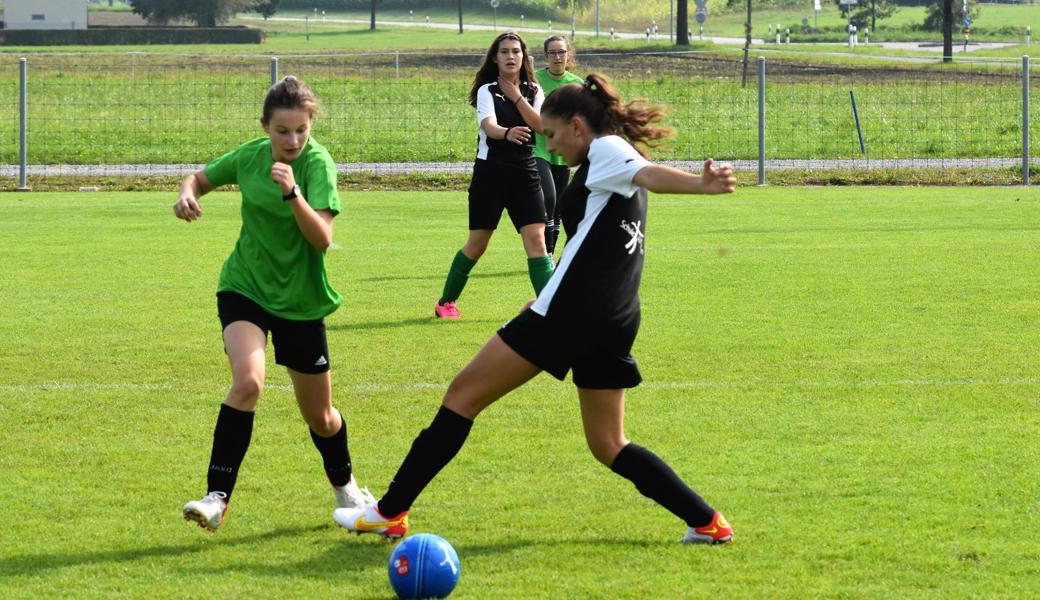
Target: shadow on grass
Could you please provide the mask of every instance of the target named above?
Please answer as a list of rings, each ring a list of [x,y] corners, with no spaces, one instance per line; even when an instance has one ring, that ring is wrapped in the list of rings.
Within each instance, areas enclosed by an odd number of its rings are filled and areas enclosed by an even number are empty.
[[[83,565],[94,565],[137,561],[146,558],[170,558],[195,554],[224,548],[261,543],[266,541],[303,535],[329,529],[328,525],[317,525],[309,527],[281,528],[267,532],[239,537],[224,537],[216,543],[206,543],[202,541],[189,544],[144,546],[128,548],[123,550],[85,550],[77,552],[63,552],[21,555],[0,559],[0,576],[10,576],[23,575],[36,576],[50,570]]]
[[[387,276],[373,277],[361,279],[360,281],[371,282],[379,282],[402,281],[414,280],[421,281],[427,280],[432,281],[443,281],[447,274],[446,270],[444,274],[428,275],[415,275]],[[505,272],[473,273],[469,274],[469,279],[487,279],[513,277],[529,274],[525,271],[509,271]]]
[[[433,316],[431,307],[431,313],[429,317],[407,319],[396,321],[344,323],[332,325],[328,325],[327,329],[331,331],[349,330],[363,330],[386,329],[410,326],[424,324],[438,324],[442,323],[455,322],[455,320],[450,320],[438,319]],[[502,325],[502,320],[488,319],[476,319],[464,318],[465,323],[472,324],[484,324],[482,323]]]

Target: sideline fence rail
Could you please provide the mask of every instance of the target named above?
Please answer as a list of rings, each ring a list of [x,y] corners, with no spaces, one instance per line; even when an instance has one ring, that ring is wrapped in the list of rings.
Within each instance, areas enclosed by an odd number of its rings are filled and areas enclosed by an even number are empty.
[[[262,133],[258,121],[263,97],[274,76],[294,75],[310,83],[323,103],[323,115],[315,124],[314,136],[329,149],[343,171],[436,173],[468,171],[474,153],[477,123],[466,96],[482,54],[380,53],[268,56],[185,55],[133,53],[33,54],[27,58],[28,90],[25,160],[29,175],[181,175]],[[580,54],[577,72],[601,71],[614,81],[626,99],[643,98],[669,107],[668,124],[676,129],[676,136],[653,154],[659,160],[695,165],[708,155],[760,173],[760,183],[773,170],[813,171],[875,169],[932,171],[930,178],[940,184],[954,171],[1016,170],[1022,183],[1028,183],[1031,112],[1029,61],[887,64],[869,68],[759,60],[749,65],[749,85],[741,86],[741,58],[680,52],[631,54]],[[0,145],[0,176],[14,178],[20,165],[19,60],[14,57],[0,61]],[[854,89],[865,143],[861,151],[849,97]]]

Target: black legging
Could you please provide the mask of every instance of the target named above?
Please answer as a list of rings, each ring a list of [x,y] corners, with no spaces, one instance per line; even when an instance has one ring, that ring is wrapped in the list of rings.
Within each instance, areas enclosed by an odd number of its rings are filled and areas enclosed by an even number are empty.
[[[558,199],[562,194],[567,185],[570,173],[569,168],[565,165],[552,165],[542,158],[536,158],[537,166],[545,201],[546,217],[545,241],[548,254],[553,255],[560,228]]]

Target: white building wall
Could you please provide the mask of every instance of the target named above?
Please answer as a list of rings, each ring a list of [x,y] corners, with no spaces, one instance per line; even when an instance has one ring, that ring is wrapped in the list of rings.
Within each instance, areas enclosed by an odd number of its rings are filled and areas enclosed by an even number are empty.
[[[4,0],[4,24],[6,29],[87,29],[87,0]]]

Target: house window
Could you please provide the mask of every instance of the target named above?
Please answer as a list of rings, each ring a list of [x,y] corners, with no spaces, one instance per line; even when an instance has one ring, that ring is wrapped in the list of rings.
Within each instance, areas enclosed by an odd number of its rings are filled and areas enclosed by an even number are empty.
[[[46,19],[45,15],[41,14],[34,14],[31,16],[31,20],[36,21],[42,21],[46,20]]]

